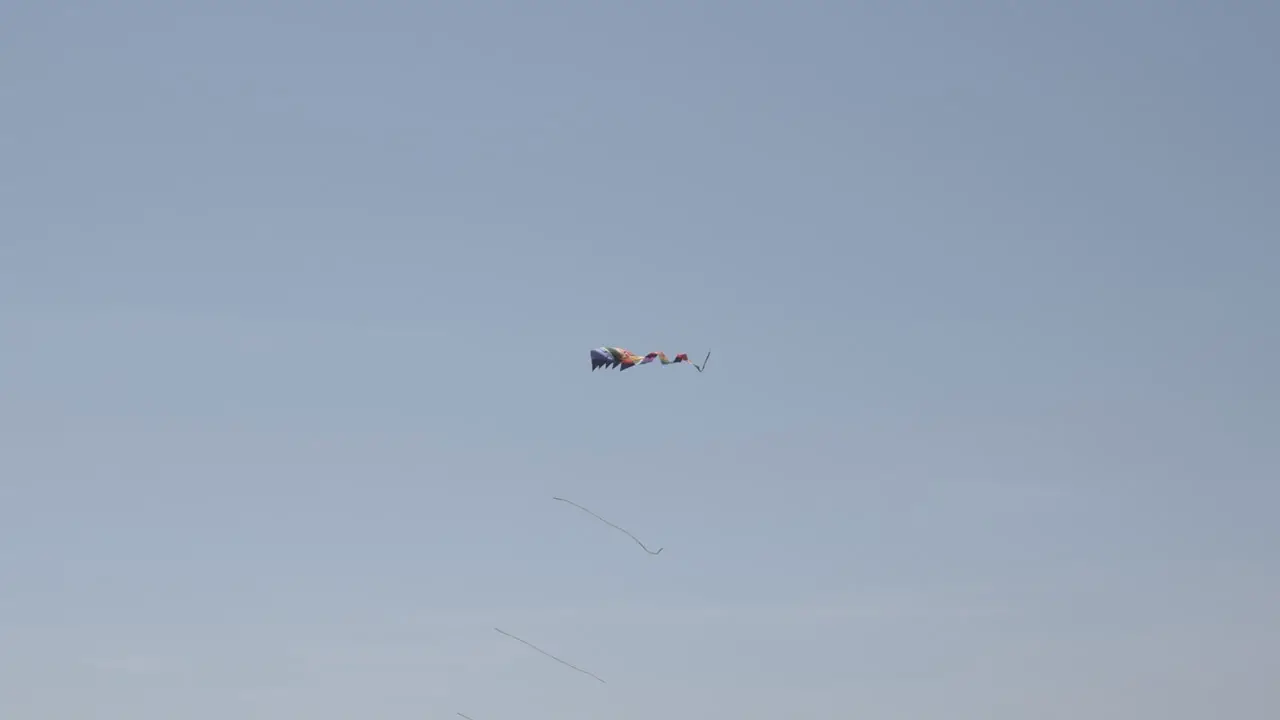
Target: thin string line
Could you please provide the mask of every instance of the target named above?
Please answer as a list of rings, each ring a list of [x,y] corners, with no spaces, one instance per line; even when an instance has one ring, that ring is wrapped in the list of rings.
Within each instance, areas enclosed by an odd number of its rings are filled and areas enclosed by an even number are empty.
[[[524,640],[500,629],[493,628],[498,632],[518,641],[551,658],[579,672],[590,676],[602,683],[606,681],[594,674],[565,661],[551,654]]]
[[[630,537],[643,549],[648,553],[652,555],[658,555],[664,548],[660,548],[656,551],[651,550],[633,534],[625,529],[607,520],[590,510],[570,500],[559,497],[554,497],[552,499],[570,504],[586,512],[602,522],[622,532]]]

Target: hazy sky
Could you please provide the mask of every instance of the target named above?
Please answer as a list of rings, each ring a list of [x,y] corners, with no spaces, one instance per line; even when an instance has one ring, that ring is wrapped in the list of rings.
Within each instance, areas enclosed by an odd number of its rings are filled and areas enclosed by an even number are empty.
[[[5,720],[449,718],[459,711],[479,720],[944,718],[948,720],[1268,718],[1280,707],[1280,380],[1280,53],[1280,5],[1261,2],[428,2],[120,2],[4,3],[0,50],[0,714]],[[591,373],[587,351],[601,344],[713,357],[704,375],[684,365]],[[572,498],[664,550],[658,557],[553,495]],[[606,679],[603,685],[493,631],[497,626]]]

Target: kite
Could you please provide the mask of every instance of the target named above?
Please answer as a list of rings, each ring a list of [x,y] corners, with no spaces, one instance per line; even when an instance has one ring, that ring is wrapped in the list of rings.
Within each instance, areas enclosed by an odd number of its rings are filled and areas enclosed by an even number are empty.
[[[663,365],[686,363],[692,366],[700,372],[703,372],[710,355],[709,351],[701,366],[693,364],[686,353],[677,354],[674,359],[669,359],[664,352],[650,352],[643,356],[639,356],[624,348],[609,346],[603,346],[590,350],[592,372],[602,367],[618,367],[620,371],[639,365],[647,364],[657,360]]]

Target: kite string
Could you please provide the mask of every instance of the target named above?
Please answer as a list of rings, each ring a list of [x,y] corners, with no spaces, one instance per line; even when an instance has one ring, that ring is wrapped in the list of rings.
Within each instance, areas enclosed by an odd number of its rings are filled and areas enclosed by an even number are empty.
[[[556,661],[582,673],[590,676],[603,684],[607,684],[605,680],[588,671],[578,667],[559,658],[518,637],[497,628],[493,628],[498,632],[518,641],[551,658]]]
[[[659,554],[664,548],[660,548],[656,551],[651,550],[633,534],[625,529],[607,520],[590,510],[568,499],[559,497],[553,497],[553,500],[564,502],[575,506],[599,520],[631,537],[640,547],[650,554],[655,555]]]

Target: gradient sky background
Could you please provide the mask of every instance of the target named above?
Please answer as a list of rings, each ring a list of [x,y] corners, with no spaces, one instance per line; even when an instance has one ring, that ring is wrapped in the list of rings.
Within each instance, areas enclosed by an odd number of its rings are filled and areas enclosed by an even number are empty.
[[[1279,6],[1261,2],[312,2],[6,3],[0,48],[0,713],[6,720],[447,718],[460,711],[478,720],[861,718],[1016,719],[1270,717],[1280,704],[1280,409]],[[590,373],[587,350],[602,344],[713,356],[705,375],[684,366]],[[582,503],[666,551],[655,557],[553,494]],[[492,631],[510,631],[608,680],[602,685]]]

